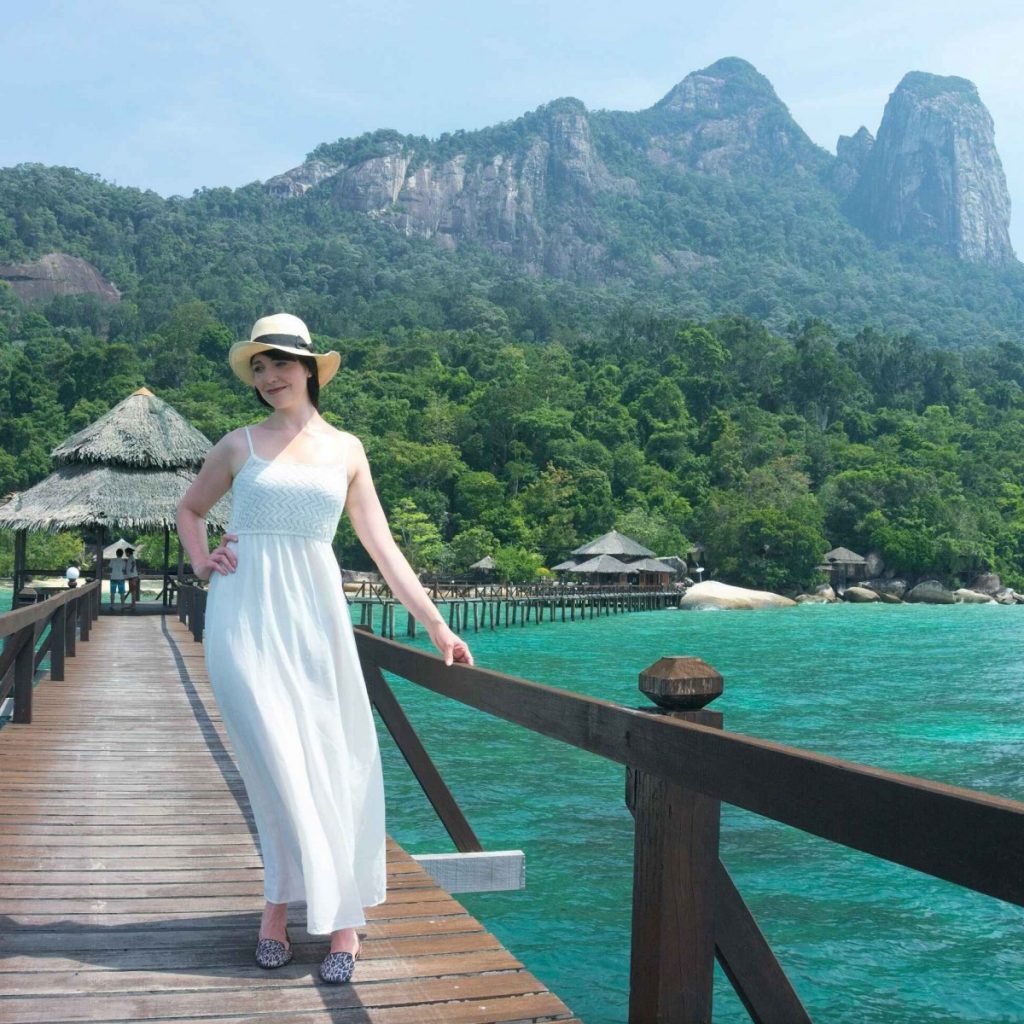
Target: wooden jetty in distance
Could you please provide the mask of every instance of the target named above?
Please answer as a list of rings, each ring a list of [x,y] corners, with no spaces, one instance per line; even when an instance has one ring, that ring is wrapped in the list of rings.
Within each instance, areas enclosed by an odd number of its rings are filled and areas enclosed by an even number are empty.
[[[446,616],[449,625],[457,632],[475,632],[550,622],[573,622],[632,612],[660,610],[677,607],[682,592],[677,588],[570,586],[553,587],[549,584],[534,584],[503,586],[484,584],[456,586],[428,586],[428,593]],[[378,626],[381,635],[394,639],[396,632],[396,606],[401,607],[385,585],[364,584],[346,595],[353,612],[353,622],[363,626]],[[407,610],[404,635],[416,636],[416,620]]]
[[[184,586],[179,612],[184,621],[111,617],[94,626],[86,648],[94,666],[76,686],[48,681],[37,693],[41,713],[33,725],[31,676],[48,614],[51,655],[63,641],[65,653],[89,603],[63,596],[0,618],[0,635],[9,643],[0,661],[0,697],[14,686],[20,728],[0,730],[0,771],[17,782],[17,799],[6,792],[0,828],[0,943],[9,958],[0,963],[0,1019],[17,1024],[90,1020],[344,1022],[403,1024],[569,1020],[570,1013],[471,919],[392,850],[395,917],[372,917],[367,932],[381,959],[368,958],[351,989],[324,993],[310,982],[308,961],[274,982],[253,978],[247,934],[259,916],[258,873],[248,820],[226,816],[241,803],[215,715],[203,696],[199,665],[205,592]],[[843,845],[1019,906],[1024,905],[1024,804],[726,732],[721,714],[706,708],[722,691],[722,676],[696,658],[660,658],[640,673],[640,686],[652,707],[628,707],[475,667],[444,665],[424,652],[360,630],[357,643],[370,697],[460,852],[481,846],[400,706],[384,674],[394,674],[436,693],[622,765],[635,826],[628,1024],[711,1021],[716,959],[755,1022],[801,1024],[811,1019],[718,855],[721,801]],[[215,838],[186,846],[197,870],[169,883],[165,903],[124,888],[131,856],[174,858],[175,835]],[[400,922],[410,905],[422,908],[410,928],[452,917],[483,946],[457,951],[435,944],[437,933],[416,932],[416,952],[394,946],[412,934]],[[493,952],[497,969],[446,975],[441,958]],[[248,854],[255,878],[207,878],[205,872],[235,871],[234,856]],[[126,691],[119,681],[129,649],[131,673],[144,666],[146,684]],[[81,871],[114,872],[91,897]],[[133,715],[131,703],[150,691],[161,695],[155,708]],[[143,629],[166,645],[160,655],[141,641]],[[177,786],[196,785],[195,797],[176,803]],[[176,786],[166,787],[160,764],[171,764]],[[958,992],[949,992],[949,1010],[956,1015]],[[34,885],[10,875],[35,872]],[[406,1002],[383,997],[391,985]],[[200,958],[220,957],[216,970]]]

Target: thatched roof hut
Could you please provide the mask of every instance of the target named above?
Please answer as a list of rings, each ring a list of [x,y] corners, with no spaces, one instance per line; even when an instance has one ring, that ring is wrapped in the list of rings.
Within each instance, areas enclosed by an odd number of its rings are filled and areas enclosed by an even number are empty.
[[[15,590],[17,594],[25,567],[25,530],[55,532],[83,527],[97,530],[97,578],[102,576],[103,537],[107,529],[133,531],[164,529],[165,592],[168,569],[169,531],[175,528],[176,509],[212,444],[170,406],[142,387],[88,427],[62,442],[51,454],[59,468],[33,487],[11,496],[0,508],[0,529],[15,530]],[[227,496],[209,511],[206,522],[216,530],[226,527],[231,510]]]
[[[56,471],[34,486],[12,496],[0,509],[0,528],[50,532],[85,527],[123,528],[130,531],[174,528],[176,508],[212,444],[171,407],[142,387],[84,430],[63,441],[51,454],[60,464]],[[226,498],[213,507],[207,521],[216,528],[225,527],[231,510]]]
[[[487,555],[469,566],[469,569],[484,572],[490,572],[495,570],[496,564],[492,556]]]
[[[571,570],[573,572],[591,574],[623,574],[633,571],[631,566],[610,555],[601,554],[574,566]]]
[[[146,468],[199,468],[211,446],[210,441],[170,406],[143,386],[94,422],[56,447],[50,454],[59,464],[90,463]]]
[[[676,574],[679,570],[674,566],[661,559],[653,558],[645,558],[629,563],[628,568],[631,572],[649,572],[671,574]]]
[[[637,541],[612,529],[607,533],[585,544],[571,552],[572,555],[584,557],[606,554],[618,558],[624,556],[628,558],[649,557],[654,557],[656,553],[645,547]]]
[[[145,545],[137,545],[128,541],[122,535],[118,540],[113,543],[106,546],[103,551],[103,559],[110,560],[116,557],[117,550],[132,549],[137,556],[144,550]]]
[[[135,531],[175,528],[176,507],[195,477],[195,473],[187,469],[132,469],[120,466],[90,465],[63,465],[43,480],[26,491],[14,494],[0,509],[0,529],[58,532],[71,529],[105,527]],[[208,514],[207,521],[217,529],[225,528],[230,512],[229,504],[223,499]]]
[[[826,567],[837,564],[856,566],[866,565],[866,561],[863,557],[847,548],[841,546],[833,549],[824,555],[823,563]]]

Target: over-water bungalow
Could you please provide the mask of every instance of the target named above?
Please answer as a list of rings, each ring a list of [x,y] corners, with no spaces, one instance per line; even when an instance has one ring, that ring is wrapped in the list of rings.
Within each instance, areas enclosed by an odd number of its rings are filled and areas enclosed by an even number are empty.
[[[613,530],[573,550],[569,559],[553,567],[553,571],[582,575],[588,582],[603,586],[620,586],[637,585],[642,587],[665,588],[671,585],[671,577],[678,574],[677,568],[655,557],[655,553],[634,539]]]

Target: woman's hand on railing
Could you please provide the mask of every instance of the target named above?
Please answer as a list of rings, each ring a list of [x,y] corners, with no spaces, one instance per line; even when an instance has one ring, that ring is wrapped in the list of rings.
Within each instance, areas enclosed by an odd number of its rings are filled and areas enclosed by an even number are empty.
[[[444,660],[445,666],[450,666],[455,662],[471,666],[475,664],[468,644],[453,632],[445,622],[441,621],[428,626],[427,630],[432,642]]]
[[[234,550],[228,547],[229,543],[237,542],[238,538],[233,534],[225,534],[217,548],[213,550],[205,561],[193,566],[194,574],[201,580],[208,581],[215,572],[224,576],[234,572],[237,566],[237,556]]]

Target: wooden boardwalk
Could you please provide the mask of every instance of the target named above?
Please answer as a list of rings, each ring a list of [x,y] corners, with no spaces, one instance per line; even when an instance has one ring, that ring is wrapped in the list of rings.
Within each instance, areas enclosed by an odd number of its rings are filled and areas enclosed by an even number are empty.
[[[261,971],[252,960],[262,904],[262,870],[245,795],[206,680],[201,647],[175,618],[125,616],[102,618],[68,664],[65,682],[43,681],[36,690],[32,723],[0,729],[0,1014],[3,1024],[84,1021],[249,1021],[300,1024],[329,1021],[351,1024],[478,1024],[556,1020],[579,1024],[568,1009],[396,844],[388,843],[389,897],[386,905],[370,910],[354,985],[327,987],[316,978],[327,940],[305,933],[303,907],[292,907],[290,931],[297,956],[291,965],[275,971]]]

